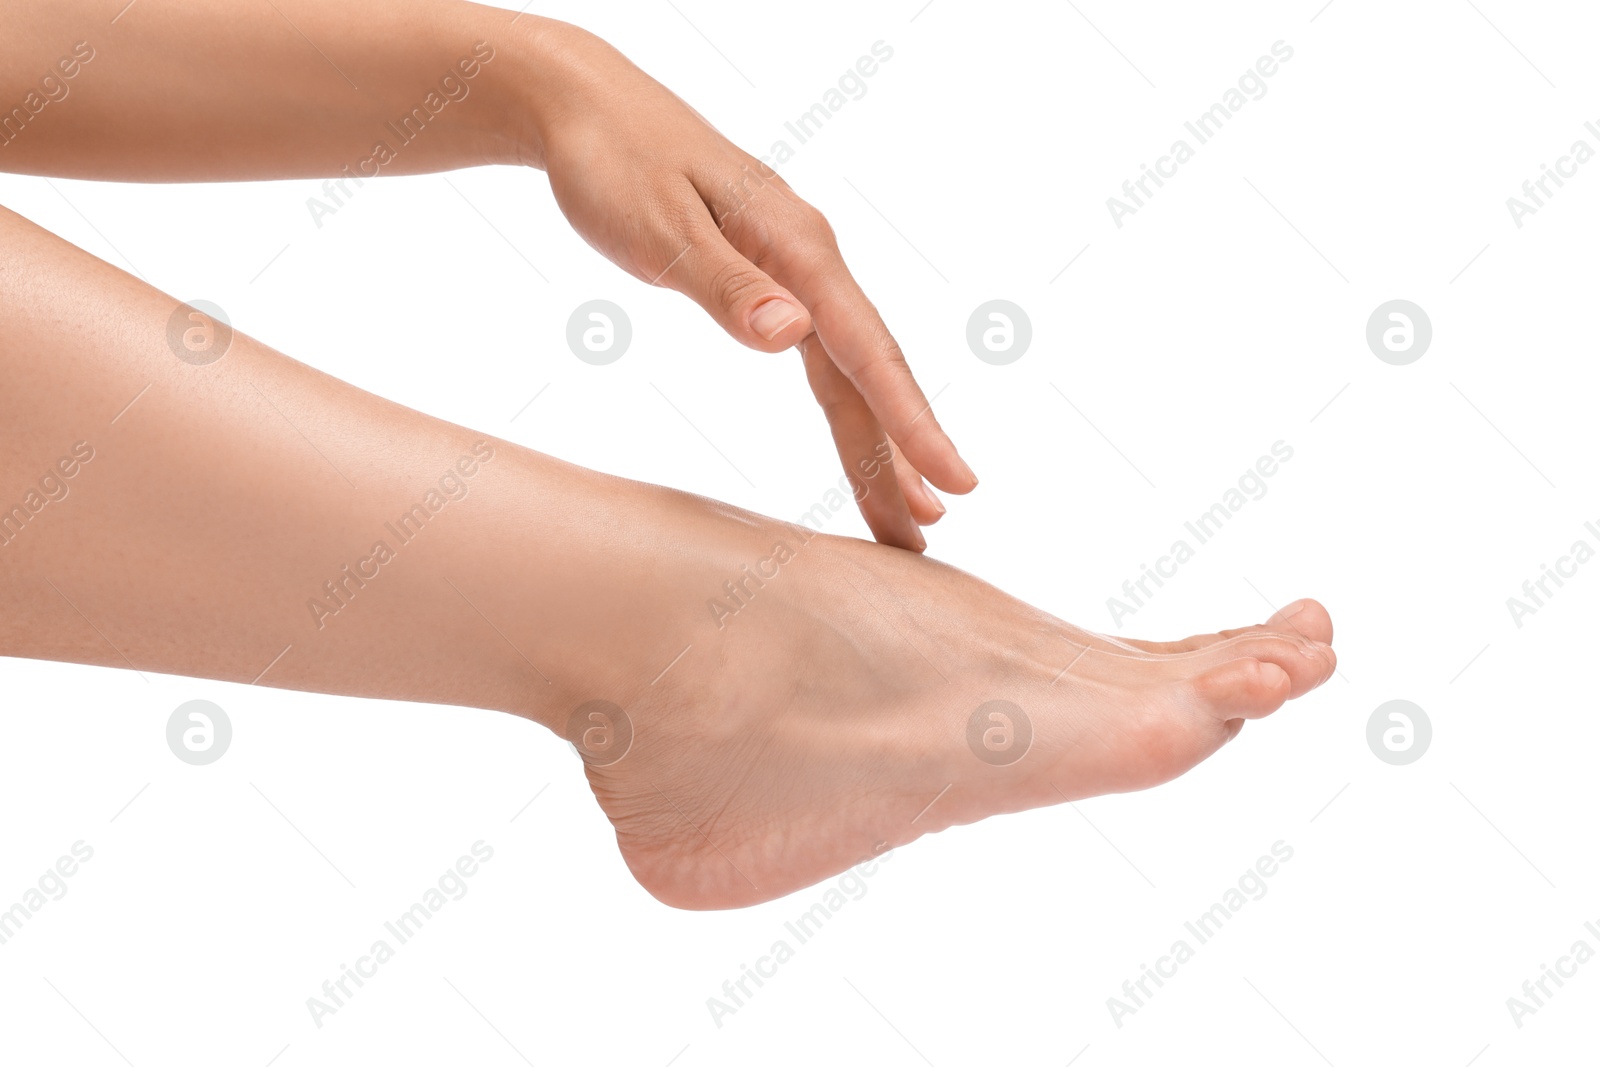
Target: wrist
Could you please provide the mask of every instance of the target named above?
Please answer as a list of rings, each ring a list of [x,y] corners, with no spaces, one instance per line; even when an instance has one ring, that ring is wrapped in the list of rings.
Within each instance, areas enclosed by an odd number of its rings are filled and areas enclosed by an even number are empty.
[[[489,42],[497,51],[499,111],[503,117],[502,139],[505,158],[498,161],[546,170],[548,134],[562,109],[570,109],[594,79],[592,64],[585,57],[600,39],[571,24],[531,15],[514,16],[509,12],[496,12],[500,17]]]

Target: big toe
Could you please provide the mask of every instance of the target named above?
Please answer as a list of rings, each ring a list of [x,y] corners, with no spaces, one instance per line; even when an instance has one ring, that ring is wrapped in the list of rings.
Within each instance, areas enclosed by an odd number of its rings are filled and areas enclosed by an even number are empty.
[[[1265,625],[1268,629],[1276,629],[1293,632],[1312,641],[1322,644],[1330,644],[1333,637],[1333,626],[1329,612],[1315,599],[1304,598],[1293,602],[1272,615]]]

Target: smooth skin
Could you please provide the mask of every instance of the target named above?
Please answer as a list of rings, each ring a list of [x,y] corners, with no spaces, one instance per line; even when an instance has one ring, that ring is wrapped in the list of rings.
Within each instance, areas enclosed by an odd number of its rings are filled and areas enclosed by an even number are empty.
[[[681,908],[732,908],[779,897],[930,832],[995,814],[1154,785],[1185,772],[1259,717],[1324,682],[1334,669],[1331,621],[1318,603],[1298,600],[1264,624],[1168,644],[1115,641],[1065,624],[959,571],[899,547],[824,535],[698,497],[602,475],[386,402],[236,334],[222,358],[203,364],[178,358],[167,332],[179,302],[0,208],[0,654],[149,670],[323,692],[492,708],[526,716],[579,743],[589,780],[632,872],[659,900]],[[251,138],[231,129],[226,85],[179,107],[131,79],[124,97],[72,112],[80,148],[41,121],[0,151],[5,166],[100,177],[219,177],[215,167],[328,166],[364,134],[309,102],[290,100],[282,138],[308,137],[307,158],[184,161],[193,138],[232,138],[248,158]],[[893,378],[843,371],[838,351],[865,351],[881,326],[851,282],[846,293],[795,277],[833,371],[819,376],[815,342],[806,360],[848,464],[896,432]],[[997,767],[968,745],[973,710],[1000,699],[1023,709],[1034,737],[1016,761]],[[458,49],[433,43],[454,25],[384,23],[370,39],[429,72]],[[294,54],[292,39],[247,18],[229,32],[265,36],[217,77]],[[947,440],[913,426],[895,440],[921,469],[955,475]],[[150,139],[115,144],[120,106],[151,108]],[[336,37],[338,15],[277,1],[307,33]],[[577,223],[604,233],[618,206],[564,204]],[[868,513],[907,484],[898,474],[861,484]],[[683,106],[639,74],[632,115],[656,93],[667,116]],[[350,74],[381,87],[383,66],[350,47]],[[738,612],[717,618],[706,606],[731,583],[745,591]],[[30,23],[33,52],[0,64],[8,72],[55,54]],[[724,159],[725,141],[683,133],[710,160]],[[555,187],[564,142],[554,134],[542,140]],[[408,514],[421,529],[401,539],[388,527]],[[592,160],[631,152],[615,143],[586,150]],[[461,126],[459,140],[482,147],[495,139]],[[818,260],[817,274],[848,278],[836,260]],[[581,78],[559,100],[590,99]],[[597,700],[623,711],[573,715]],[[167,170],[149,157],[155,146],[175,155]],[[855,402],[826,388],[854,380]],[[199,31],[172,14],[169,33]],[[291,97],[317,72],[308,62]]]
[[[858,493],[864,518],[877,540],[918,552],[927,546],[920,529],[946,512],[928,482],[949,493],[969,493],[978,482],[936,419],[893,336],[848,270],[828,222],[770,168],[733,145],[690,107],[593,34],[554,20],[451,0],[140,0],[125,9],[109,0],[9,3],[0,14],[0,109],[50,96],[39,84],[49,74],[67,95],[0,131],[0,171],[101,180],[159,182],[362,177],[370,173],[410,175],[493,163],[546,169],[552,191],[571,224],[592,246],[640,280],[684,292],[742,344],[770,354],[798,346],[850,478],[862,483],[861,464],[888,436],[897,459],[873,471],[871,492]],[[422,135],[405,143],[390,126],[423,107]],[[82,42],[93,55],[69,80],[55,66]],[[367,166],[379,141],[391,148],[392,160]],[[427,95],[448,102],[431,115]],[[440,91],[447,74],[457,88]]]
[[[781,896],[927,833],[1000,813],[1155,785],[1192,768],[1254,719],[1324,682],[1334,667],[1329,616],[1312,600],[1293,604],[1264,625],[1167,644],[1123,643],[1065,624],[956,569],[899,548],[822,534],[687,494],[599,474],[386,402],[238,335],[223,358],[200,367],[174,357],[166,329],[180,303],[0,208],[0,508],[11,508],[82,441],[94,454],[60,482],[68,491],[10,528],[0,549],[0,653],[342,694],[482,707],[522,714],[581,744],[589,780],[636,878],[663,902],[683,908],[734,908]],[[1033,744],[1010,766],[991,766],[968,746],[971,712],[994,699],[1018,705],[1032,724]],[[404,544],[384,525],[412,512],[468,456],[472,470]],[[623,721],[571,724],[574,711],[598,699],[624,709],[633,739],[620,756],[606,737],[585,746],[587,729],[624,730]],[[707,605],[731,583],[746,583],[739,611],[717,618]],[[394,558],[362,566],[381,539]]]

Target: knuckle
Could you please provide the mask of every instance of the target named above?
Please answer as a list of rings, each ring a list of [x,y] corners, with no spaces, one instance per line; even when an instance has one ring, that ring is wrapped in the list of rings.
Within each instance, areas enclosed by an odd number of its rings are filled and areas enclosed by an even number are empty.
[[[771,214],[773,222],[785,232],[794,242],[813,249],[829,248],[836,245],[836,235],[830,223],[821,211],[806,201],[790,194],[782,198],[781,202],[775,204]]]
[[[722,307],[731,309],[742,305],[770,287],[765,276],[748,264],[732,259],[724,259],[712,269],[707,279],[707,295],[718,302]]]
[[[852,369],[848,376],[850,380],[858,389],[870,386],[873,381],[880,379],[887,375],[891,377],[897,376],[909,369],[901,346],[892,338],[886,338],[877,348],[875,354]]]
[[[837,249],[837,235],[830,222],[822,212],[809,204],[801,201],[797,221],[802,232],[819,245],[829,249]]]
[[[830,426],[838,426],[842,420],[855,416],[860,394],[847,384],[845,380],[835,375],[818,376],[811,375],[812,393]]]

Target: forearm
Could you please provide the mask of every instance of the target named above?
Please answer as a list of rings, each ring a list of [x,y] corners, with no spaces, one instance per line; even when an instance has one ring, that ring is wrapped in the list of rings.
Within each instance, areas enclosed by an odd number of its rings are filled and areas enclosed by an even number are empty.
[[[386,402],[236,334],[225,356],[206,366],[176,358],[166,334],[178,303],[0,208],[0,634],[0,653],[336,693],[511,710],[553,725],[580,702],[650,681],[615,675],[614,648],[652,649],[664,666],[704,624],[702,598],[666,595],[629,529],[647,499],[657,525],[705,506],[694,498],[602,476]]]
[[[554,77],[581,31],[550,20],[454,0],[205,0],[138,0],[112,22],[118,6],[101,0],[52,0],[48,3],[9,4],[0,16],[0,170],[108,180],[161,181],[238,180],[418,173],[491,163],[542,163],[539,98],[561,93]]]

